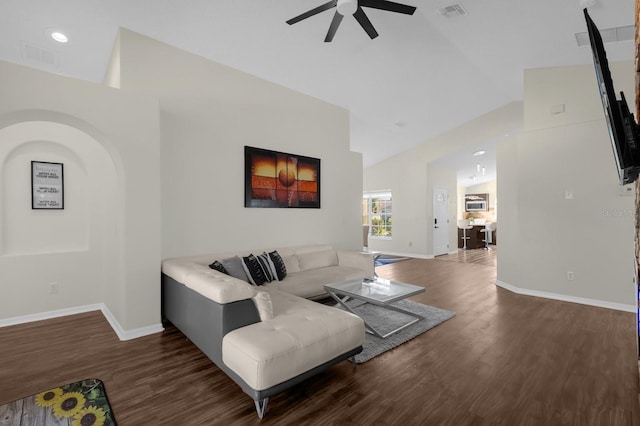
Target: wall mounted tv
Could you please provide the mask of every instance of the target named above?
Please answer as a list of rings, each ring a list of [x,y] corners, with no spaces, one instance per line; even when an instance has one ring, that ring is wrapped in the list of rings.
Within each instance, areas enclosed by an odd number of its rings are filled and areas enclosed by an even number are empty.
[[[617,100],[602,38],[598,29],[585,8],[584,12],[592,51],[596,76],[612,146],[621,185],[635,182],[640,172],[640,143],[639,130],[633,115],[629,110],[624,94],[620,92],[621,99]]]

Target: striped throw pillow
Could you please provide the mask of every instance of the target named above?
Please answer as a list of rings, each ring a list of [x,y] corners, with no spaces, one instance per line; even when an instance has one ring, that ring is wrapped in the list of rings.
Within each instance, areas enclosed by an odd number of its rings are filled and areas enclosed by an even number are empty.
[[[271,282],[277,279],[277,273],[273,264],[269,256],[265,251],[260,255],[256,256],[263,273],[265,277],[266,282]]]

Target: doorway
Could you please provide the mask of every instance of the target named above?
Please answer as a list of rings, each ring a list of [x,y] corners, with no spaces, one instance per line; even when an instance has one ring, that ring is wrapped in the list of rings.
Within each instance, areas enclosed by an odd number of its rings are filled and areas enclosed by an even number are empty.
[[[433,190],[433,216],[434,220],[433,227],[433,255],[437,256],[449,253],[449,225],[448,208],[449,194],[448,190],[434,187]]]

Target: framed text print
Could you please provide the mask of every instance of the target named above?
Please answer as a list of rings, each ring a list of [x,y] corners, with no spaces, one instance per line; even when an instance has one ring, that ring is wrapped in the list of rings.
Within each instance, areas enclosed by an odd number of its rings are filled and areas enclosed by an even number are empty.
[[[320,208],[320,159],[245,146],[245,207],[282,208]]]
[[[58,163],[31,161],[32,206],[32,209],[64,209],[64,194],[63,163]]]

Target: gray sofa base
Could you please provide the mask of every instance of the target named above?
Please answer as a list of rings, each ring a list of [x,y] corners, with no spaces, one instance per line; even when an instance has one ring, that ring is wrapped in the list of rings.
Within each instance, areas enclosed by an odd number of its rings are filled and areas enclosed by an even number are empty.
[[[342,361],[350,358],[362,351],[362,345],[338,356],[295,377],[264,390],[256,390],[252,388],[241,378],[224,364],[222,360],[222,338],[232,330],[261,321],[253,300],[242,300],[226,304],[218,304],[162,273],[162,317],[170,322],[188,338],[255,401],[260,419],[266,409],[268,398],[289,388],[300,383]],[[204,327],[203,324],[210,324],[210,327]]]

